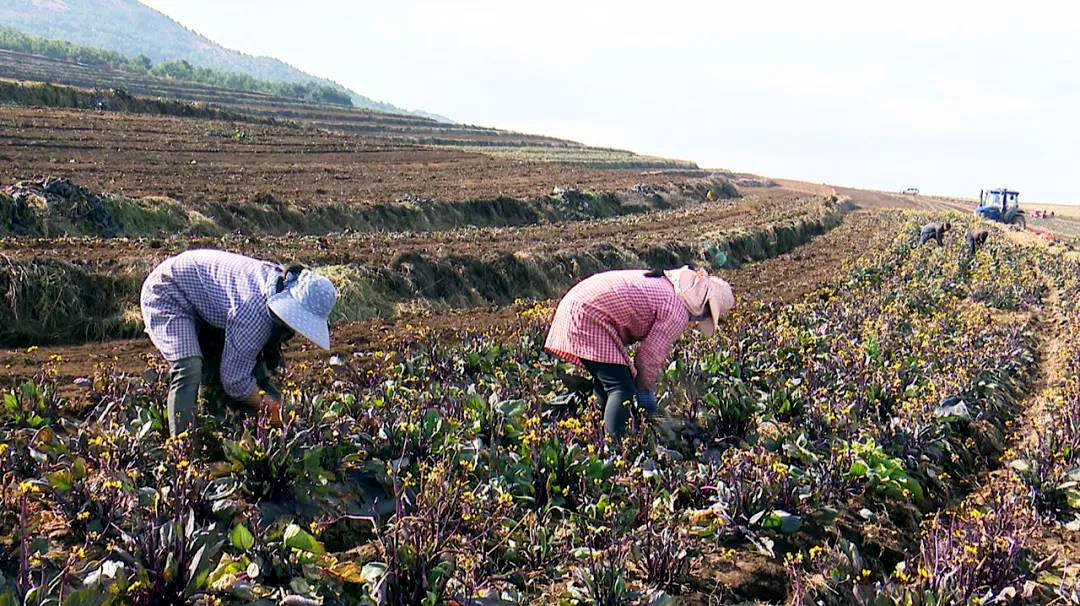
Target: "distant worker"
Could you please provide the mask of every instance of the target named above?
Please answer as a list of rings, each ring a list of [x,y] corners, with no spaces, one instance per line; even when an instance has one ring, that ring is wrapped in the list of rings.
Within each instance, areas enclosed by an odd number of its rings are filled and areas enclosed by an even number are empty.
[[[966,238],[968,244],[970,255],[975,255],[977,249],[984,244],[987,239],[989,234],[986,229],[973,229],[968,231]]]
[[[605,407],[604,415],[607,434],[621,441],[629,414],[627,404],[636,395],[639,404],[652,416],[658,412],[655,390],[659,374],[669,359],[675,342],[691,323],[707,337],[715,334],[718,320],[733,308],[734,299],[730,285],[719,278],[709,276],[705,271],[684,267],[666,271],[621,270],[596,274],[578,283],[560,300],[545,345],[545,350],[562,359],[586,368],[593,377],[594,392]],[[632,363],[626,348],[637,341],[639,346]]]
[[[920,233],[919,246],[931,240],[935,240],[940,248],[943,244],[944,234],[952,228],[949,222],[943,223],[929,223],[922,226]]]
[[[167,400],[169,429],[173,437],[191,428],[199,389],[203,380],[204,360],[221,360],[213,369],[227,397],[252,407],[275,424],[281,424],[280,392],[269,383],[269,374],[280,362],[280,346],[297,332],[324,349],[329,349],[328,316],[336,301],[336,289],[327,278],[300,266],[281,267],[277,264],[219,250],[191,250],[167,259],[152,271],[142,286],[141,307],[146,330],[155,346],[171,364],[170,388]],[[204,351],[205,346],[218,351]]]

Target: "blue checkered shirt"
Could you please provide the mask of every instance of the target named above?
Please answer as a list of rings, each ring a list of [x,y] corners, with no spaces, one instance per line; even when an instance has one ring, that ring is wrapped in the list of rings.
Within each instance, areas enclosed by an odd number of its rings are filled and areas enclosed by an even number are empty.
[[[233,398],[245,398],[256,390],[256,382],[253,373],[259,354],[272,333],[273,325],[267,306],[266,287],[272,276],[280,274],[280,268],[272,263],[218,250],[192,250],[167,259],[152,271],[142,286],[141,306],[147,334],[168,361],[174,361],[193,356],[202,356],[196,326],[198,319],[225,331],[225,343],[221,361],[220,376],[225,392]]]

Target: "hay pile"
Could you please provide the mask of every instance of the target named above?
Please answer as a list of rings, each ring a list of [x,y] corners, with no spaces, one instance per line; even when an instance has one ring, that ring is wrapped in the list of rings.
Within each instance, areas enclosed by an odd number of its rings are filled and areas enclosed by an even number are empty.
[[[13,203],[9,218],[10,230],[17,235],[33,235],[50,236],[49,231],[56,229],[61,233],[82,233],[107,237],[115,237],[123,231],[123,227],[113,216],[101,196],[75,184],[68,179],[45,177],[38,179],[19,181],[5,191]]]
[[[131,301],[137,285],[129,279],[90,275],[71,264],[61,260],[45,258],[18,260],[0,254],[0,345],[20,347],[30,345],[82,341],[106,337],[131,336],[140,330],[129,314],[125,316],[126,302]]]

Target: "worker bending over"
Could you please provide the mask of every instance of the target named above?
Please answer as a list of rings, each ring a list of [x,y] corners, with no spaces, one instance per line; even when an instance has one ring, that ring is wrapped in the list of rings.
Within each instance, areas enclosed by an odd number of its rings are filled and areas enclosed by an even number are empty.
[[[325,349],[329,348],[328,316],[336,301],[336,289],[327,278],[299,266],[284,268],[276,264],[220,250],[192,250],[169,258],[156,267],[144,282],[141,293],[141,307],[146,329],[153,343],[171,364],[170,388],[167,400],[170,433],[175,436],[188,430],[193,421],[199,387],[203,381],[204,359],[220,359],[218,379],[228,397],[253,407],[277,425],[281,422],[280,394],[268,382],[269,374],[280,362],[280,347],[296,332]],[[204,345],[221,351],[203,351]]]
[[[968,244],[970,255],[975,255],[977,249],[984,244],[989,235],[987,229],[973,229],[968,231],[966,238]]]
[[[922,226],[920,233],[919,246],[932,239],[936,241],[939,247],[943,245],[944,234],[952,228],[949,222],[943,223],[929,223]]]
[[[711,277],[703,270],[684,267],[666,271],[620,270],[596,274],[575,285],[559,302],[544,348],[557,357],[586,368],[593,377],[594,391],[605,407],[604,415],[606,432],[618,441],[624,434],[629,411],[626,405],[634,396],[650,415],[658,412],[655,390],[659,375],[670,356],[675,342],[691,323],[706,336],[715,335],[718,319],[732,309],[734,300],[730,285],[717,277]],[[641,342],[632,363],[626,347],[637,342]]]

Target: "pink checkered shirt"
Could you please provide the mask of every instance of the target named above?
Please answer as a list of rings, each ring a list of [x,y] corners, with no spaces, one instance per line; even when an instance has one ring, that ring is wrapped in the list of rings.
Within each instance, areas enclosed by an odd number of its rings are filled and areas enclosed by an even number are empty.
[[[636,372],[638,385],[654,390],[658,376],[669,358],[674,344],[689,325],[689,313],[674,291],[672,284],[664,277],[648,278],[642,270],[621,270],[596,274],[575,285],[560,302],[545,344],[545,350],[562,359],[581,366],[583,360],[626,365]],[[628,354],[627,346],[640,341],[633,364]]]

